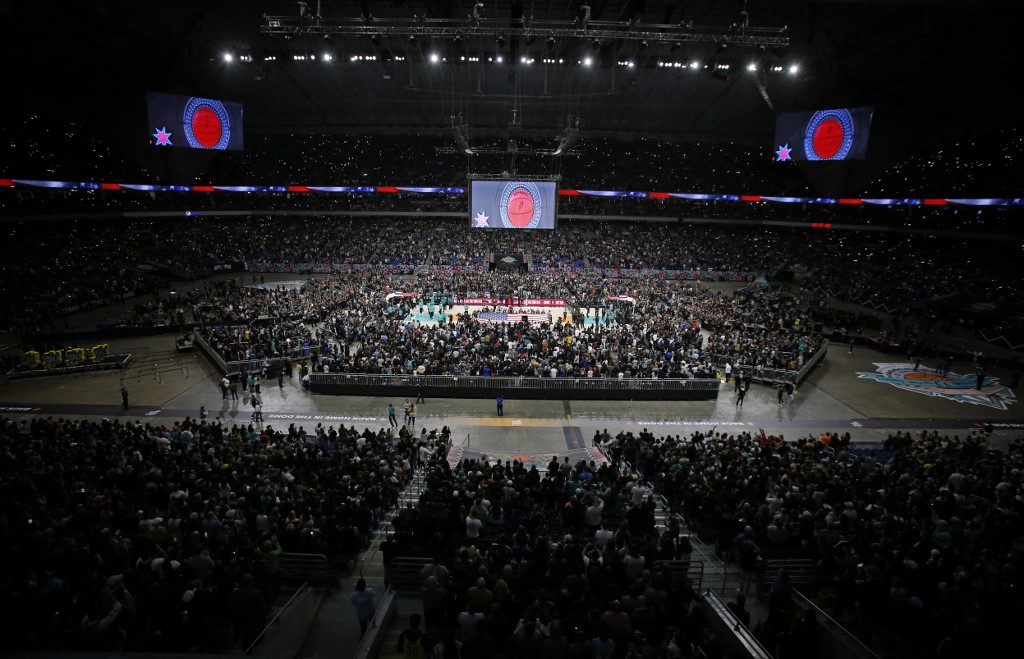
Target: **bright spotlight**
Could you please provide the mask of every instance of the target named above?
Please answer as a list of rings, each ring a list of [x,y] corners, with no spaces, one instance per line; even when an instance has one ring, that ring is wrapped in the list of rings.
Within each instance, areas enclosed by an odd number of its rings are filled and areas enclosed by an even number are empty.
[[[234,58],[232,54],[230,53],[224,53],[223,56],[223,61],[228,62],[232,62]]]
[[[593,62],[592,58],[588,56],[584,58],[583,62],[584,66],[591,66]]]
[[[433,63],[437,63],[439,60],[439,55],[435,53],[431,53],[430,56],[430,61]]]

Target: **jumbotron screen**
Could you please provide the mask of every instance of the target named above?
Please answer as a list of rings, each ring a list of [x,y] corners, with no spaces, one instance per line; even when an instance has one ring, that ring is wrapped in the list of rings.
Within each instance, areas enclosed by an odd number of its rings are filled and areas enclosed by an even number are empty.
[[[774,156],[776,162],[795,161],[833,161],[860,160],[866,158],[869,133],[874,109],[870,107],[856,107],[803,112],[781,113],[776,120]]]
[[[158,147],[170,146],[209,150],[243,150],[243,104],[210,99],[153,92],[147,92],[149,143]]]
[[[471,180],[470,185],[470,224],[472,228],[521,229],[554,229],[556,221],[556,209],[557,187],[556,182],[552,181],[478,180]]]

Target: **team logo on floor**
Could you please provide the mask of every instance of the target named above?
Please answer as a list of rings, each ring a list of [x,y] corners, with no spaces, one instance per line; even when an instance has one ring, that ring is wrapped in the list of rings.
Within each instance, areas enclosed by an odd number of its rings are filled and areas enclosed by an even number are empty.
[[[940,373],[933,369],[921,367],[915,370],[912,364],[904,363],[875,363],[877,373],[857,372],[858,377],[885,383],[901,389],[929,396],[943,398],[957,402],[986,406],[1005,411],[1011,403],[1016,402],[1016,397],[1011,389],[999,383],[999,377],[984,376],[980,391],[977,387],[977,374]]]

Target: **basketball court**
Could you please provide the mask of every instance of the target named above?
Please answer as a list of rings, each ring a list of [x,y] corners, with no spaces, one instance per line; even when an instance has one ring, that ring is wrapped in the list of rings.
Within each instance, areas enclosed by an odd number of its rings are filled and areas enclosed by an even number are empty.
[[[491,460],[519,459],[545,467],[552,456],[598,457],[590,450],[595,433],[650,430],[656,435],[688,436],[696,431],[736,432],[764,430],[791,440],[833,432],[850,432],[854,441],[881,442],[893,431],[933,431],[962,437],[985,423],[994,426],[993,442],[1003,442],[1024,432],[1024,409],[1009,385],[1014,372],[997,366],[989,368],[981,391],[975,390],[970,363],[955,364],[948,374],[936,372],[936,364],[924,362],[916,370],[902,359],[859,344],[854,350],[833,344],[826,359],[800,387],[792,405],[778,405],[776,390],[756,383],[738,407],[732,382],[722,382],[717,401],[644,401],[516,400],[515,391],[504,391],[504,416],[498,418],[494,400],[447,398],[428,399],[418,406],[417,427],[431,429],[449,426],[458,451],[469,458],[485,454]],[[216,371],[198,352],[178,352],[173,335],[107,340],[113,352],[132,352],[133,360],[126,370],[4,381],[0,388],[0,414],[17,420],[42,416],[129,419],[168,424],[198,414],[201,406],[228,423],[249,423],[251,411],[244,396],[237,403],[222,400]],[[346,397],[310,394],[294,376],[278,387],[276,382],[264,382],[262,396],[265,422],[276,427],[344,424],[374,430],[386,427],[388,402],[400,409],[404,400],[370,396]],[[114,318],[119,310],[106,310],[77,318],[77,329],[91,329],[107,315]],[[946,337],[949,347],[962,353],[975,347],[967,337]],[[304,278],[296,276],[265,282],[264,288],[292,285]],[[120,392],[122,383],[129,389],[129,410],[122,410]],[[513,308],[512,315],[538,306]],[[984,343],[986,354],[996,356],[996,351]],[[483,310],[486,305],[471,305],[470,311]]]

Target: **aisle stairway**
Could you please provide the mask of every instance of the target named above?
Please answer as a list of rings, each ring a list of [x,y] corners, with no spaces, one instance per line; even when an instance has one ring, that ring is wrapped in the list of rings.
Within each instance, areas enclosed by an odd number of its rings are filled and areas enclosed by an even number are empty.
[[[353,613],[350,598],[357,580],[362,577],[375,592],[378,605],[382,601],[387,589],[385,582],[385,569],[380,544],[384,537],[393,531],[392,520],[399,510],[409,502],[416,506],[425,484],[424,470],[418,469],[400,495],[397,504],[383,516],[372,533],[368,547],[358,558],[351,572],[337,579],[334,591],[325,596],[309,634],[296,656],[306,659],[347,659],[354,656],[361,640],[358,623]],[[409,614],[416,608],[400,596],[396,601],[399,609],[387,628],[375,630],[382,635],[381,656],[387,656],[387,652],[397,652],[397,636],[408,626]],[[393,639],[391,628],[397,628]]]

